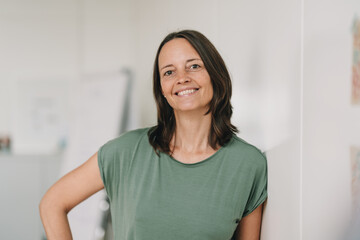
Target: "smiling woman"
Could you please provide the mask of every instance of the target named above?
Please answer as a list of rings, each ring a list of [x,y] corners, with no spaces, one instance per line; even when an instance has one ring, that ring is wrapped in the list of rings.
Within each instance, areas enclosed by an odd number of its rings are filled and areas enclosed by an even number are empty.
[[[149,139],[154,149],[170,153],[170,147],[169,143],[173,136],[175,129],[175,117],[176,111],[172,105],[173,98],[167,99],[167,93],[164,92],[168,85],[174,85],[174,80],[177,84],[173,88],[180,90],[197,87],[196,84],[205,84],[200,96],[203,103],[208,101],[206,112],[198,111],[198,113],[207,115],[211,123],[209,138],[208,140],[211,147],[215,149],[227,143],[231,138],[233,133],[237,131],[236,127],[231,124],[232,108],[230,101],[232,91],[231,80],[225,64],[221,56],[211,42],[202,34],[196,31],[190,30],[185,30],[167,35],[160,45],[157,52],[154,64],[153,77],[153,85],[154,95],[158,111],[158,125],[150,131]],[[194,109],[196,107],[189,104],[187,106]],[[182,85],[180,81],[185,81]],[[174,95],[178,96],[177,91]],[[165,81],[168,79],[173,81]],[[210,96],[210,100],[206,98]]]
[[[67,219],[67,213],[75,206],[98,190],[105,188],[110,201],[110,206],[115,239],[122,240],[168,239],[177,240],[191,239],[204,240],[226,240],[230,239],[259,240],[262,214],[262,205],[267,197],[267,162],[260,150],[235,135],[236,127],[231,124],[232,107],[230,103],[231,93],[231,81],[224,62],[215,48],[205,36],[196,31],[186,30],[169,34],[160,45],[155,59],[153,80],[155,101],[157,105],[158,124],[151,128],[140,129],[128,132],[104,144],[88,161],[59,180],[45,195],[40,206],[41,217],[47,234],[50,239],[71,239],[71,233]]]

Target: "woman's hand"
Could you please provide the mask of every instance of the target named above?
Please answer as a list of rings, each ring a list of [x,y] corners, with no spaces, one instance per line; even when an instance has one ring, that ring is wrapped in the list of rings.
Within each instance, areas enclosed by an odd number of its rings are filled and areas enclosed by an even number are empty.
[[[236,230],[235,235],[235,240],[259,240],[260,238],[261,223],[262,215],[263,204],[260,205],[260,206],[255,209],[255,210],[245,217],[241,219]]]
[[[48,239],[53,240],[61,239],[62,240],[70,240],[72,237],[67,217],[67,213],[74,207],[95,193],[104,188],[97,161],[97,152],[83,164],[74,170],[64,176],[53,185],[47,192],[42,199],[39,206],[41,219]]]

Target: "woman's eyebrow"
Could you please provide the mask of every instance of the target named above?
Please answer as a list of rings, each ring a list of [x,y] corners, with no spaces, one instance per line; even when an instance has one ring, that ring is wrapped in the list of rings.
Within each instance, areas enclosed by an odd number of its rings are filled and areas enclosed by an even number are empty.
[[[193,59],[189,59],[185,62],[190,62],[196,60],[200,60],[201,62],[201,59],[197,58],[191,58]]]
[[[160,69],[160,71],[165,68],[173,66],[173,64],[169,64],[165,66]]]

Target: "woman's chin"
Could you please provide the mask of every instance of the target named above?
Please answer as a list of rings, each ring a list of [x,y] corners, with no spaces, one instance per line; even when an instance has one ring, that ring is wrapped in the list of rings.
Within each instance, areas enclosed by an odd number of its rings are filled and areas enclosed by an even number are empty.
[[[206,107],[202,107],[188,106],[181,106],[183,107],[179,107],[175,109],[174,110],[174,111],[180,113],[180,114],[187,113],[199,113],[206,112]]]

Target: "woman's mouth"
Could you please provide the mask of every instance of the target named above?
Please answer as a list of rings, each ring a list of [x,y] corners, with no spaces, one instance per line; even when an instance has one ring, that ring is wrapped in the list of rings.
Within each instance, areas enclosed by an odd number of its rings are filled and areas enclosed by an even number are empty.
[[[197,91],[198,89],[199,91],[199,88],[196,88],[192,89],[187,89],[176,93],[176,95],[180,96],[189,95]]]

